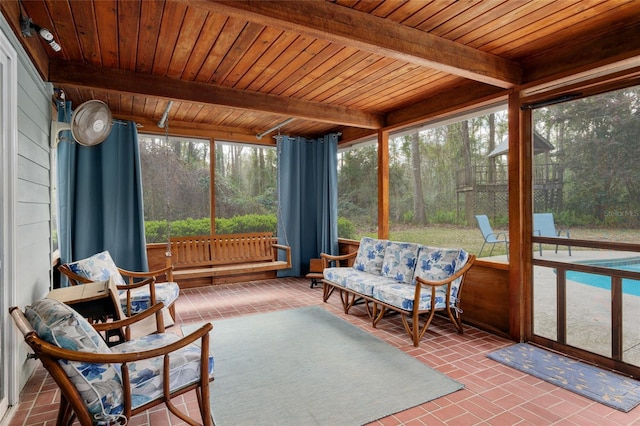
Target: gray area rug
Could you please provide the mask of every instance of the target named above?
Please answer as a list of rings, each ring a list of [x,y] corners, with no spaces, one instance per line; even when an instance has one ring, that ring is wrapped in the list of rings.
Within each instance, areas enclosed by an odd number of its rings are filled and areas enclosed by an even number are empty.
[[[244,425],[361,425],[421,404],[461,389],[463,385],[447,377],[381,340],[317,306],[252,315],[214,322],[210,349],[215,358],[214,381],[211,386],[211,406],[216,426]],[[185,333],[195,327],[183,327]]]

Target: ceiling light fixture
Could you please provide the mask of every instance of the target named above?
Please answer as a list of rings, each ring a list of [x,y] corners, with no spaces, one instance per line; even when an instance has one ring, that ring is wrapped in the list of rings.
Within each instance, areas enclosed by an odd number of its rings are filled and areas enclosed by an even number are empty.
[[[33,22],[30,17],[21,14],[20,18],[20,22],[21,30],[23,37],[31,37],[35,30],[43,40],[47,42],[53,51],[57,52],[61,51],[61,47],[55,40],[53,34],[49,29],[41,27],[34,23]]]

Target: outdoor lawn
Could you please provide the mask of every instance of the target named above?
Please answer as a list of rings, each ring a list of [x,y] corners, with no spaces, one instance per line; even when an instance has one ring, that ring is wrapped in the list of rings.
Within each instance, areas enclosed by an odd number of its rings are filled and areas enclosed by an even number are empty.
[[[461,247],[471,253],[478,254],[484,241],[478,227],[469,227],[446,225],[432,225],[434,226],[410,227],[393,227],[390,232],[390,239],[396,241],[412,242],[443,247]],[[637,243],[640,238],[640,230],[634,229],[613,229],[577,227],[569,229],[571,238],[601,241],[608,241],[632,243]],[[502,255],[506,254],[503,244],[496,244],[492,256]],[[367,236],[377,238],[377,233],[361,232],[354,239],[358,240],[363,236]],[[487,257],[492,247],[486,245],[481,256]],[[543,250],[555,250],[555,246],[543,246]],[[493,229],[497,232],[506,232],[506,229]],[[576,247],[571,250],[582,250]],[[559,250],[563,249],[562,245]]]

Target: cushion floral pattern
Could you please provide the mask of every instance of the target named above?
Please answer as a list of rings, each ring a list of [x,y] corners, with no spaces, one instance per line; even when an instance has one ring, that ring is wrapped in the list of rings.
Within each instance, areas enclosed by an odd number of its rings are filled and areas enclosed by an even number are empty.
[[[112,276],[116,285],[125,285],[127,284],[110,255],[109,251],[103,251],[85,259],[70,263],[68,265],[71,271],[92,281],[106,281]],[[149,288],[145,286],[131,291],[131,313],[127,312],[127,297],[125,291],[120,291],[119,296],[120,303],[124,312],[129,316],[143,311],[147,309],[151,306]],[[166,308],[175,302],[179,295],[179,287],[177,283],[173,282],[155,283],[156,297],[156,301],[164,303]]]
[[[414,243],[406,243],[372,239],[365,237],[362,241],[353,268],[336,267],[324,269],[324,278],[334,284],[405,310],[412,310],[414,306],[416,276],[432,281],[441,281],[453,275],[466,265],[469,257],[468,253],[461,249],[434,248]],[[431,310],[431,289],[427,287],[422,290],[418,304],[418,310]],[[446,309],[446,286],[436,287],[435,309]],[[463,278],[458,278],[452,284],[450,306],[456,307],[458,302],[459,286]],[[367,272],[372,270],[378,270],[377,273]],[[381,269],[376,268],[379,263]]]
[[[438,281],[443,280],[455,274],[465,265],[468,259],[468,255],[463,249],[447,249],[422,246],[420,249],[414,275],[432,281]],[[415,302],[415,277],[411,286],[401,283],[376,287],[372,296],[376,299],[405,310],[413,310]],[[433,308],[431,298],[431,288],[426,286],[421,290],[420,298],[417,302],[419,310],[442,309],[446,308],[446,298],[447,286],[440,286],[436,288],[436,295]],[[457,303],[457,298],[461,277],[452,283],[450,306],[455,307]]]
[[[452,249],[436,248],[423,246],[420,252],[416,268],[415,275],[420,277],[426,280],[437,281],[445,279],[456,273],[465,266],[468,260],[469,256],[465,250],[459,249]],[[453,307],[457,302],[457,297],[462,279],[460,278],[452,282],[451,297],[450,303]],[[444,296],[446,295],[446,287],[438,287],[437,294]],[[415,278],[413,283],[415,286]]]
[[[163,356],[129,363],[128,367],[132,386],[132,409],[136,408],[163,396]],[[200,380],[200,347],[198,341],[170,354],[170,377],[169,386],[171,392],[192,384]],[[162,333],[149,335],[130,341],[122,343],[111,348],[113,353],[124,353],[145,351],[171,344],[181,338],[173,333]],[[209,374],[213,374],[214,358],[209,356],[208,368]]]
[[[105,281],[109,279],[109,277],[113,277],[116,285],[126,285],[126,283],[116,266],[108,251],[103,251],[92,256],[75,262],[69,263],[68,265],[72,272],[84,277],[93,281]]]
[[[137,352],[162,347],[177,341],[181,338],[173,333],[152,334],[109,348],[104,341],[87,320],[70,307],[54,299],[44,299],[25,308],[25,316],[41,338],[52,344],[71,350],[98,353],[124,353]],[[119,364],[106,364],[60,361],[62,367],[80,393],[90,413],[96,416],[99,421],[124,412],[122,378]],[[128,363],[132,394],[132,408],[134,409],[150,401],[163,397],[163,356]],[[198,341],[170,354],[170,375],[169,384],[171,392],[200,381],[200,342]],[[208,370],[211,375],[214,367],[213,356],[208,357]]]
[[[356,257],[354,261],[353,268],[357,270],[377,275],[380,275],[385,254],[385,250],[387,241],[375,239],[368,237],[363,237],[360,242],[359,248]]]
[[[74,310],[63,303],[53,299],[43,299],[25,308],[25,316],[41,338],[47,342],[66,349],[85,352],[100,353],[110,353],[110,350],[102,338],[89,323],[89,322]],[[80,393],[90,413],[97,415],[103,414],[107,415],[120,414],[123,410],[123,397],[120,371],[111,364],[100,364],[64,361],[59,361],[62,367]]]
[[[402,243],[389,241],[386,246],[384,259],[382,267],[382,275],[386,277],[392,278],[399,282],[408,284],[412,282],[420,245],[415,243]]]
[[[336,267],[334,268],[326,268],[324,271],[324,277],[334,283],[346,288],[368,296],[373,296],[375,288],[382,285],[386,285],[396,283],[397,281],[391,278],[375,275],[363,273],[352,268]]]
[[[405,310],[411,311],[414,307],[415,287],[410,285],[399,283],[376,287],[374,294],[374,298]],[[431,310],[431,290],[423,288],[420,295],[420,299],[418,305],[419,310]],[[445,308],[445,300],[446,295],[436,292],[435,309],[441,309]]]
[[[177,283],[173,282],[155,283],[155,294],[157,302],[163,302],[165,306],[169,306],[179,297],[179,287]],[[132,313],[127,315],[137,314],[151,307],[150,293],[148,287],[144,286],[136,289],[131,290],[131,307]],[[126,313],[127,302],[126,291],[119,291],[119,297],[120,303],[124,312]]]

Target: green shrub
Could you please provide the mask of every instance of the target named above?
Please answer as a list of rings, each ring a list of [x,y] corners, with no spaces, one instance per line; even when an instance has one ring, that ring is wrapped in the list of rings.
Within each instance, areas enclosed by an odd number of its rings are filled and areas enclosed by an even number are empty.
[[[184,220],[179,220],[171,222],[171,235],[176,236],[199,235],[206,235],[210,234],[210,221],[208,218],[194,219],[189,218]]]
[[[147,243],[161,243],[168,241],[168,235],[175,236],[204,235],[210,235],[210,218],[190,219],[172,221],[170,230],[166,221],[145,221],[145,233]],[[254,232],[272,232],[275,236],[277,232],[277,220],[275,215],[265,215],[250,214],[231,218],[215,218],[216,234],[224,234]]]
[[[353,239],[356,237],[356,229],[354,224],[349,220],[340,216],[338,219],[338,235],[340,238]]]
[[[235,216],[231,219],[233,228],[232,232],[223,232],[217,228],[217,221],[216,224],[216,233],[220,234],[225,233],[236,233],[259,232],[272,232],[275,236],[277,232],[277,219],[275,214],[266,214],[264,215],[252,214],[240,216]]]
[[[167,221],[145,221],[145,231],[147,243],[165,243],[168,239],[168,235],[175,236],[204,235],[210,234],[210,222],[209,218],[196,219],[190,219],[173,221],[169,231]],[[256,232],[272,232],[275,236],[277,233],[277,219],[275,214],[267,214],[263,215],[255,214],[247,214],[249,215],[236,216],[229,218],[215,218],[216,234],[226,234]],[[338,218],[338,235],[342,238],[353,238],[357,235],[354,224],[346,218]]]

